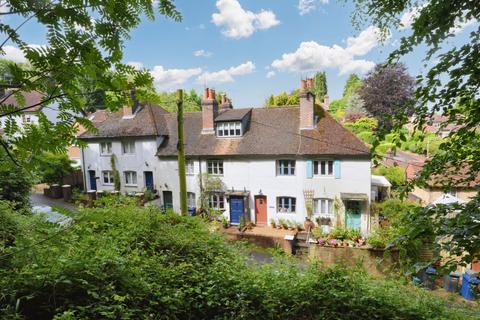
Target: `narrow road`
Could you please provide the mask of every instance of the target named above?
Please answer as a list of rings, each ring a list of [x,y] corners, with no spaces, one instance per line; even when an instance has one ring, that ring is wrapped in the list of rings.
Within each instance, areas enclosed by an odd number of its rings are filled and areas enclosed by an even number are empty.
[[[63,199],[52,199],[44,196],[43,194],[39,193],[31,193],[30,196],[31,205],[34,206],[48,206],[52,207],[57,206],[63,207],[70,210],[77,210],[77,208],[74,204],[65,202],[64,203]]]

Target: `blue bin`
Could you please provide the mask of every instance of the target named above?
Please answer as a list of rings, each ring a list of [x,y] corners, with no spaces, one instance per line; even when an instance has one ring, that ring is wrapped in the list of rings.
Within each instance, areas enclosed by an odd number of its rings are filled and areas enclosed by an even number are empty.
[[[479,279],[477,278],[477,274],[472,272],[468,269],[463,276],[462,279],[462,285],[460,290],[460,294],[467,300],[475,300],[476,298],[476,292],[477,288],[480,283]]]
[[[437,273],[436,269],[430,266],[426,269],[425,273],[424,284],[423,282],[424,287],[430,290],[434,290],[435,288],[435,281],[437,277]]]
[[[458,288],[459,280],[460,276],[459,273],[455,272],[453,272],[448,275],[444,276],[444,289],[448,292],[457,292]]]
[[[196,214],[196,207],[188,207],[188,211],[190,216],[195,216]]]

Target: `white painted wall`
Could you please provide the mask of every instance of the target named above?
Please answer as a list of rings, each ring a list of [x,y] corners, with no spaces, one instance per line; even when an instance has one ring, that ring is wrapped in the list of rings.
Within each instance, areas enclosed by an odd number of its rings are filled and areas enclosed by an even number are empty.
[[[26,112],[21,115],[13,117],[13,119],[20,130],[23,130],[24,126],[29,125],[38,125],[39,120],[38,116],[34,113],[30,112]],[[0,119],[0,128],[4,128],[5,124],[6,118],[4,120]]]
[[[87,147],[83,149],[84,168],[87,182],[87,189],[90,189],[90,179],[88,175],[88,170],[95,170],[97,178],[97,190],[113,190],[113,184],[103,184],[102,170],[111,170],[111,156],[100,155],[100,142],[112,141],[112,151],[115,155],[117,160],[117,169],[120,173],[121,183],[121,192],[140,192],[144,190],[145,186],[144,171],[152,171],[154,178],[154,187],[158,189],[159,180],[155,178],[160,175],[155,171],[159,169],[156,163],[159,160],[155,156],[158,144],[155,138],[135,138],[135,153],[133,154],[123,154],[121,140],[116,139],[112,140],[105,139],[93,141],[89,141]],[[137,171],[137,186],[126,186],[123,171]]]
[[[370,161],[366,159],[351,160],[341,160],[341,178],[337,180],[334,176],[328,177],[319,177],[307,178],[306,171],[306,160],[296,159],[296,174],[292,176],[276,176],[276,159],[224,159],[224,174],[221,178],[228,190],[244,191],[250,191],[250,198],[249,202],[251,220],[255,222],[254,198],[261,190],[262,194],[267,196],[268,214],[268,219],[273,218],[277,220],[281,218],[304,223],[306,213],[303,191],[307,189],[314,190],[314,198],[340,198],[340,193],[363,193],[370,199],[362,204],[362,231],[365,235],[368,231],[369,206],[371,193],[371,169]],[[179,190],[178,167],[176,159],[162,159],[156,162],[159,175],[154,178],[159,181],[160,191],[172,191],[174,210],[178,211],[180,207],[179,198]],[[194,163],[195,175],[187,175],[187,192],[194,192],[198,200],[200,193],[198,178],[201,162],[201,172],[207,172],[206,159],[200,161],[196,159]],[[296,213],[281,213],[277,212],[276,198],[280,196],[296,197]],[[224,215],[229,217],[229,207],[227,202]]]

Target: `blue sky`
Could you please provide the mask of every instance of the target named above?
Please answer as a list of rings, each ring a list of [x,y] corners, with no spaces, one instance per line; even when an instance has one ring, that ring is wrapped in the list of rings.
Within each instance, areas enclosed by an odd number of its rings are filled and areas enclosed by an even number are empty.
[[[352,26],[350,16],[353,10],[351,4],[342,1],[324,0],[207,0],[199,1],[177,0],[176,4],[183,16],[183,21],[179,23],[166,19],[159,15],[155,21],[144,20],[138,28],[132,32],[131,39],[127,41],[123,61],[152,71],[158,91],[168,91],[180,88],[201,90],[205,85],[228,93],[235,107],[261,106],[270,94],[297,89],[301,77],[310,76],[317,70],[326,70],[330,100],[340,98],[347,76],[353,72],[363,76],[376,63],[384,61],[389,52],[395,48],[401,35],[409,32],[408,22],[403,30],[395,30],[385,42],[379,41],[377,29],[367,25],[356,31]],[[45,44],[44,32],[34,21],[22,27],[22,34],[27,42],[33,44]],[[413,76],[422,70],[423,52],[421,48],[404,60]],[[468,28],[472,28],[471,24],[464,24],[458,31],[453,44],[465,41]],[[15,48],[6,48],[7,58],[22,60]],[[408,21],[408,12],[403,21]]]

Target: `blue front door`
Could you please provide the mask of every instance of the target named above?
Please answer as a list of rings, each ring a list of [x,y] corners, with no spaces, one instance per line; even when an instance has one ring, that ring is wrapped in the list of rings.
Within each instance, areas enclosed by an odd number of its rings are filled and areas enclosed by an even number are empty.
[[[153,176],[153,172],[149,171],[145,171],[144,173],[145,179],[145,186],[148,190],[153,191],[154,187]]]
[[[360,205],[359,201],[347,201],[346,204],[346,227],[349,229],[353,229],[360,230],[361,228],[361,214]]]
[[[242,197],[231,197],[230,200],[230,223],[234,224],[238,224],[240,223],[240,219],[243,215],[244,211],[244,202]]]
[[[88,173],[89,173],[90,189],[91,190],[97,190],[96,178],[96,174],[94,170],[89,170]]]

